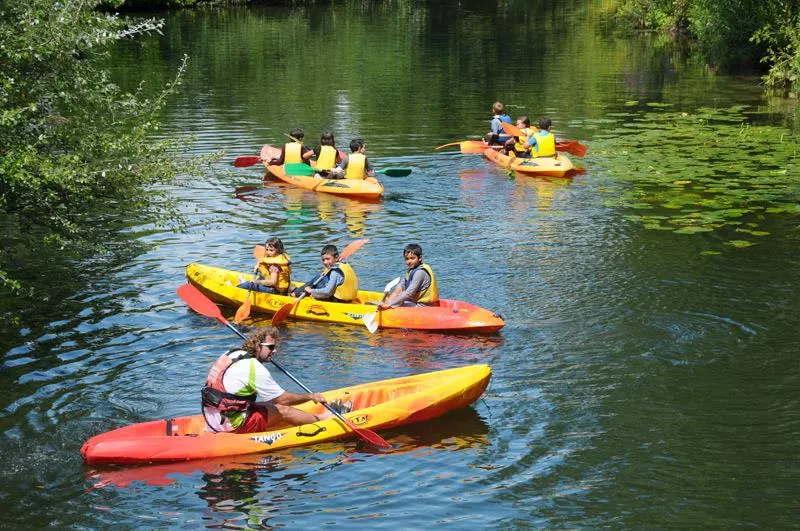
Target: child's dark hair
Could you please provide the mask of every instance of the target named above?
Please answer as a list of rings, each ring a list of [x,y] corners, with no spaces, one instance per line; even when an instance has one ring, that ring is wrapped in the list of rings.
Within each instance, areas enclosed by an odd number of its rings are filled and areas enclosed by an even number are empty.
[[[290,135],[295,139],[298,140],[302,140],[304,137],[304,132],[303,128],[299,127],[293,129]]]
[[[525,115],[517,117],[517,121],[519,122],[521,121],[525,126],[526,127],[530,127],[530,119],[526,116]]]
[[[324,146],[326,145],[335,147],[335,141],[333,133],[329,131],[324,131],[321,136],[320,144]]]
[[[552,120],[549,118],[544,117],[540,117],[539,122],[539,129],[542,130],[548,130],[551,128],[552,124]]]
[[[280,255],[285,252],[285,248],[280,238],[276,237],[270,237],[265,241],[265,245],[273,245]]]
[[[504,105],[501,101],[497,101],[493,104],[492,109],[494,114],[498,115],[504,112]]]
[[[415,243],[413,243],[406,245],[403,252],[403,256],[410,253],[415,255],[418,258],[422,259],[422,250],[421,246]]]
[[[359,138],[355,138],[350,142],[350,146],[351,152],[355,153],[356,152],[361,148],[365,146],[363,139]]]
[[[334,245],[328,244],[323,247],[320,253],[320,256],[330,255],[334,257],[338,257],[339,253],[337,247]]]

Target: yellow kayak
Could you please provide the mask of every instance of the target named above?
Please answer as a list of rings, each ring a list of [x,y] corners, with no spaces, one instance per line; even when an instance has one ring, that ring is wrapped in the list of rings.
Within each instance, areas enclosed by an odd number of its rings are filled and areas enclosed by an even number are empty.
[[[442,299],[439,306],[414,306],[394,308],[379,312],[377,322],[380,328],[397,328],[439,331],[489,333],[498,331],[505,325],[502,317],[491,311],[466,302]],[[321,301],[306,297],[295,305],[288,317],[301,319],[363,326],[363,315],[375,313],[377,302],[382,299],[384,293],[358,290],[358,302],[348,303]],[[192,263],[186,267],[186,280],[216,302],[240,307],[247,295],[247,290],[238,287],[240,276],[249,281],[254,275],[211,266]],[[256,292],[251,293],[252,312],[273,313],[288,304],[298,300],[289,296]],[[301,282],[293,282],[293,286],[301,286]]]
[[[80,450],[87,464],[126,464],[180,461],[236,455],[261,453],[304,445],[308,445],[353,436],[351,429],[337,417],[301,426],[279,426],[271,431],[245,434],[207,432],[203,415],[195,415],[134,424],[97,435],[86,441]],[[488,365],[480,364],[373,382],[321,393],[329,403],[338,400],[352,403],[352,410],[343,415],[360,429],[388,429],[433,419],[453,410],[464,408],[476,401],[486,389],[491,376],[491,369]],[[322,404],[307,402],[295,407],[319,415],[326,411]]]

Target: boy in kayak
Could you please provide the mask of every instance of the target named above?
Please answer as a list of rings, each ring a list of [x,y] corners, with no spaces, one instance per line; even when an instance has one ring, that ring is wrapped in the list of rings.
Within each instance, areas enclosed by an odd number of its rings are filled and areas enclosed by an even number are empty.
[[[238,287],[244,289],[267,293],[286,294],[290,286],[291,268],[291,261],[290,256],[286,254],[284,246],[280,238],[272,237],[264,243],[265,251],[264,256],[259,259],[256,277],[251,281],[246,281],[240,276]]]
[[[351,302],[358,297],[358,279],[351,265],[344,262],[340,262],[338,249],[333,245],[325,245],[320,252],[321,259],[325,272],[319,281],[308,283],[294,290],[294,296],[303,292],[318,300],[328,300],[334,302]]]
[[[303,143],[304,135],[304,130],[299,127],[293,129],[290,135],[292,141],[285,144],[282,148],[279,156],[270,160],[269,165],[282,165],[288,163],[298,163],[302,162],[308,164],[314,153],[312,147]]]
[[[352,179],[359,179],[363,180],[367,177],[374,177],[375,172],[374,169],[368,161],[365,154],[366,145],[361,138],[356,138],[351,141],[350,145],[351,153],[345,157],[341,164],[331,171],[331,176],[339,178]]]
[[[510,137],[505,132],[502,127],[501,122],[511,124],[512,122],[511,118],[504,112],[504,104],[497,100],[492,107],[492,111],[493,115],[490,124],[490,131],[486,136],[485,140],[490,145],[503,145]]]
[[[517,157],[528,158],[531,156],[531,148],[527,145],[528,138],[536,132],[536,129],[530,127],[530,119],[526,116],[519,116],[516,120],[516,127],[524,133],[525,137],[513,137],[504,143],[504,152],[507,154],[512,154]]]
[[[279,334],[276,327],[258,329],[246,337],[240,348],[228,351],[218,358],[210,370],[205,386],[201,392],[202,411],[209,431],[220,432],[251,433],[266,431],[272,427],[281,424],[298,425],[316,422],[332,417],[330,411],[317,415],[297,409],[291,406],[310,401],[323,404],[326,400],[318,393],[297,394],[286,391],[275,381],[265,366],[275,353]]]
[[[407,244],[404,249],[403,254],[406,265],[408,269],[403,282],[388,298],[378,304],[380,309],[385,309],[402,305],[414,305],[436,306],[440,303],[435,276],[429,265],[422,262],[422,248],[417,244]]]
[[[313,152],[315,159],[315,168],[318,176],[324,177],[328,176],[330,172],[334,167],[342,162],[341,156],[335,145],[335,141],[333,133],[326,131],[321,136],[320,145],[314,148]]]
[[[551,157],[556,155],[556,143],[554,135],[550,131],[552,124],[551,118],[541,117],[539,120],[539,130],[529,137],[526,145],[531,146],[532,156],[537,157]]]

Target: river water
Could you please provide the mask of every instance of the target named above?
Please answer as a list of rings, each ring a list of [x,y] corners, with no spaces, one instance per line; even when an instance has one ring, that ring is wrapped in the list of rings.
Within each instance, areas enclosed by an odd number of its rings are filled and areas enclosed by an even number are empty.
[[[624,37],[610,32],[603,2],[351,2],[297,9],[258,7],[169,13],[164,35],[124,44],[115,52],[111,71],[123,86],[151,91],[169,81],[187,53],[188,75],[164,116],[163,136],[194,135],[193,153],[225,152],[205,174],[186,174],[168,191],[180,200],[186,223],[182,230],[132,222],[111,241],[116,250],[110,257],[62,264],[50,298],[28,307],[19,326],[5,323],[2,344],[2,494],[8,527],[236,528],[337,526],[350,528],[727,527],[793,527],[800,517],[800,364],[798,360],[798,177],[793,112],[764,99],[757,78],[713,76],[650,36]],[[194,413],[209,365],[237,339],[214,321],[191,313],[175,295],[187,264],[194,261],[241,270],[251,267],[251,247],[269,235],[281,236],[295,262],[295,278],[306,278],[318,271],[321,245],[370,238],[351,260],[365,288],[377,290],[403,271],[402,248],[407,242],[420,242],[445,297],[466,300],[502,313],[507,327],[494,336],[447,335],[288,322],[278,360],[314,391],[473,363],[490,363],[494,375],[486,394],[474,407],[423,424],[381,433],[396,449],[388,454],[364,453],[352,440],[258,456],[157,467],[95,470],[82,464],[78,448],[91,435],[135,422]],[[357,135],[367,140],[367,154],[378,167],[411,167],[409,178],[383,178],[386,194],[381,202],[367,203],[304,192],[273,182],[261,183],[264,168],[232,169],[236,155],[255,155],[263,144],[279,144],[299,124],[312,142],[329,127],[343,148]],[[571,181],[510,176],[479,157],[433,147],[483,134],[495,99],[504,100],[511,115],[551,116],[557,137],[579,139],[591,148]],[[712,139],[763,133],[772,137],[745,170],[741,147]],[[764,175],[768,182],[730,192],[719,187]],[[719,222],[698,228],[701,199]],[[734,199],[767,187],[770,197]],[[684,117],[698,134],[675,132]],[[698,186],[690,196],[669,195],[686,186]],[[779,159],[766,159],[778,145],[786,148]]]

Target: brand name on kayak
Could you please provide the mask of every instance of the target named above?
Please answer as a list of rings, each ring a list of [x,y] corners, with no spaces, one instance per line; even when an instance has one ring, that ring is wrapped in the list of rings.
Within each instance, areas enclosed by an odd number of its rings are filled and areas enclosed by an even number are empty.
[[[276,434],[259,435],[261,436],[251,437],[251,441],[252,440],[256,442],[265,443],[270,445],[283,437],[284,433],[274,433]]]

